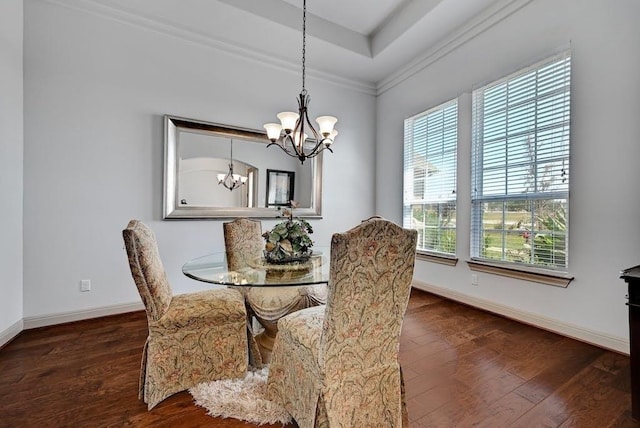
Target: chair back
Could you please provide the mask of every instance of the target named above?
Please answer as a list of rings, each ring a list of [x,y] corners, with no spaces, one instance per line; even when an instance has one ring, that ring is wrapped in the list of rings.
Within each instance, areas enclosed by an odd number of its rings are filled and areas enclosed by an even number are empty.
[[[169,307],[172,299],[172,291],[159,255],[156,238],[152,230],[140,221],[134,219],[129,222],[127,228],[122,231],[132,275],[146,310],[148,321],[156,321],[162,317]]]
[[[381,217],[373,217],[344,233],[337,233],[332,236],[330,274],[327,303],[320,345],[320,363],[329,377],[351,371],[357,372],[383,366],[398,365],[397,359],[402,322],[409,298],[413,273],[417,240],[417,231],[403,228]]]
[[[260,221],[244,218],[238,218],[230,222],[223,223],[223,229],[228,268],[230,270],[238,270],[248,266],[249,261],[258,259],[262,254],[264,243],[262,237],[262,227]]]

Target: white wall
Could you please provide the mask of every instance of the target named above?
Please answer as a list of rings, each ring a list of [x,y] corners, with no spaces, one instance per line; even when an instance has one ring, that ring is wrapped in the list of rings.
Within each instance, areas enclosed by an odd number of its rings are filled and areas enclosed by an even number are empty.
[[[23,111],[23,55],[22,51],[23,33],[23,8],[21,0],[8,0],[0,3],[0,198],[2,205],[0,212],[0,227],[2,231],[0,241],[0,346],[21,330],[23,314],[22,276],[23,266]]]
[[[378,171],[376,185],[377,210],[385,216],[401,222],[402,154],[403,119],[472,90],[571,45],[572,51],[572,119],[570,207],[570,273],[576,279],[565,289],[479,273],[479,286],[473,287],[470,280],[471,273],[465,261],[469,258],[469,235],[470,104],[468,95],[463,97],[460,139],[458,246],[460,262],[454,268],[421,261],[417,262],[416,279],[467,301],[486,303],[509,314],[522,313],[578,333],[587,338],[592,335],[624,351],[628,344],[627,310],[625,304],[626,284],[618,278],[621,269],[640,263],[640,199],[637,188],[640,181],[640,83],[640,30],[636,22],[640,14],[640,3],[636,0],[534,0],[513,15],[378,97],[377,128]]]
[[[278,69],[238,55],[231,55],[208,46],[85,11],[42,0],[26,0],[24,54],[25,59],[24,250],[25,319],[140,301],[129,271],[121,234],[129,219],[138,218],[154,229],[174,293],[193,291],[206,287],[183,276],[180,269],[184,261],[223,248],[221,221],[193,220],[161,221],[163,142],[162,115],[167,114],[257,129],[284,108],[295,108],[299,85],[299,66]],[[307,85],[312,98],[311,116],[331,112],[340,118],[340,135],[334,146],[335,154],[325,155],[323,220],[313,221],[317,245],[328,245],[331,232],[346,230],[373,213],[375,97],[309,77]],[[93,291],[79,293],[79,280],[92,279]],[[264,221],[263,229],[274,224]]]

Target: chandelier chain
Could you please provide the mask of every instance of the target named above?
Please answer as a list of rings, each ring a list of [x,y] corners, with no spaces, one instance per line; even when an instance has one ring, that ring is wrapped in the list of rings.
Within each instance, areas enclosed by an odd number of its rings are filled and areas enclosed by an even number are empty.
[[[230,141],[230,158],[228,166],[228,171],[226,175],[218,174],[217,176],[218,180],[218,184],[223,186],[231,191],[241,186],[246,184],[247,177],[239,175],[234,173],[233,158],[233,138]]]
[[[306,0],[303,0],[303,25],[302,29],[303,35],[302,58],[302,93],[305,94],[306,92],[305,85],[306,57],[305,59],[306,53]]]

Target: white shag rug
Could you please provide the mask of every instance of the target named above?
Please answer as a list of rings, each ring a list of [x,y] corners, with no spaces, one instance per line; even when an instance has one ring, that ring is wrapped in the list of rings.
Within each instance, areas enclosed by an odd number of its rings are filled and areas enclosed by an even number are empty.
[[[265,398],[266,386],[268,375],[268,367],[256,371],[248,372],[244,379],[228,379],[199,384],[189,390],[196,404],[207,409],[209,415],[216,417],[241,419],[258,425],[282,423],[283,425],[291,422],[291,416],[283,407]]]

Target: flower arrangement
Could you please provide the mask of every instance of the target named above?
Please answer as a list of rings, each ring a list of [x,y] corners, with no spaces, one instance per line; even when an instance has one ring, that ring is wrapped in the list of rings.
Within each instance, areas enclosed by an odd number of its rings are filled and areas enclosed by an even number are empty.
[[[264,252],[266,261],[272,263],[283,263],[306,260],[311,256],[312,250],[313,242],[309,236],[313,231],[312,227],[306,220],[293,218],[293,210],[298,204],[294,201],[289,201],[289,207],[282,210],[280,217],[286,217],[286,220],[275,225],[271,230],[266,232],[262,235],[266,242]]]

